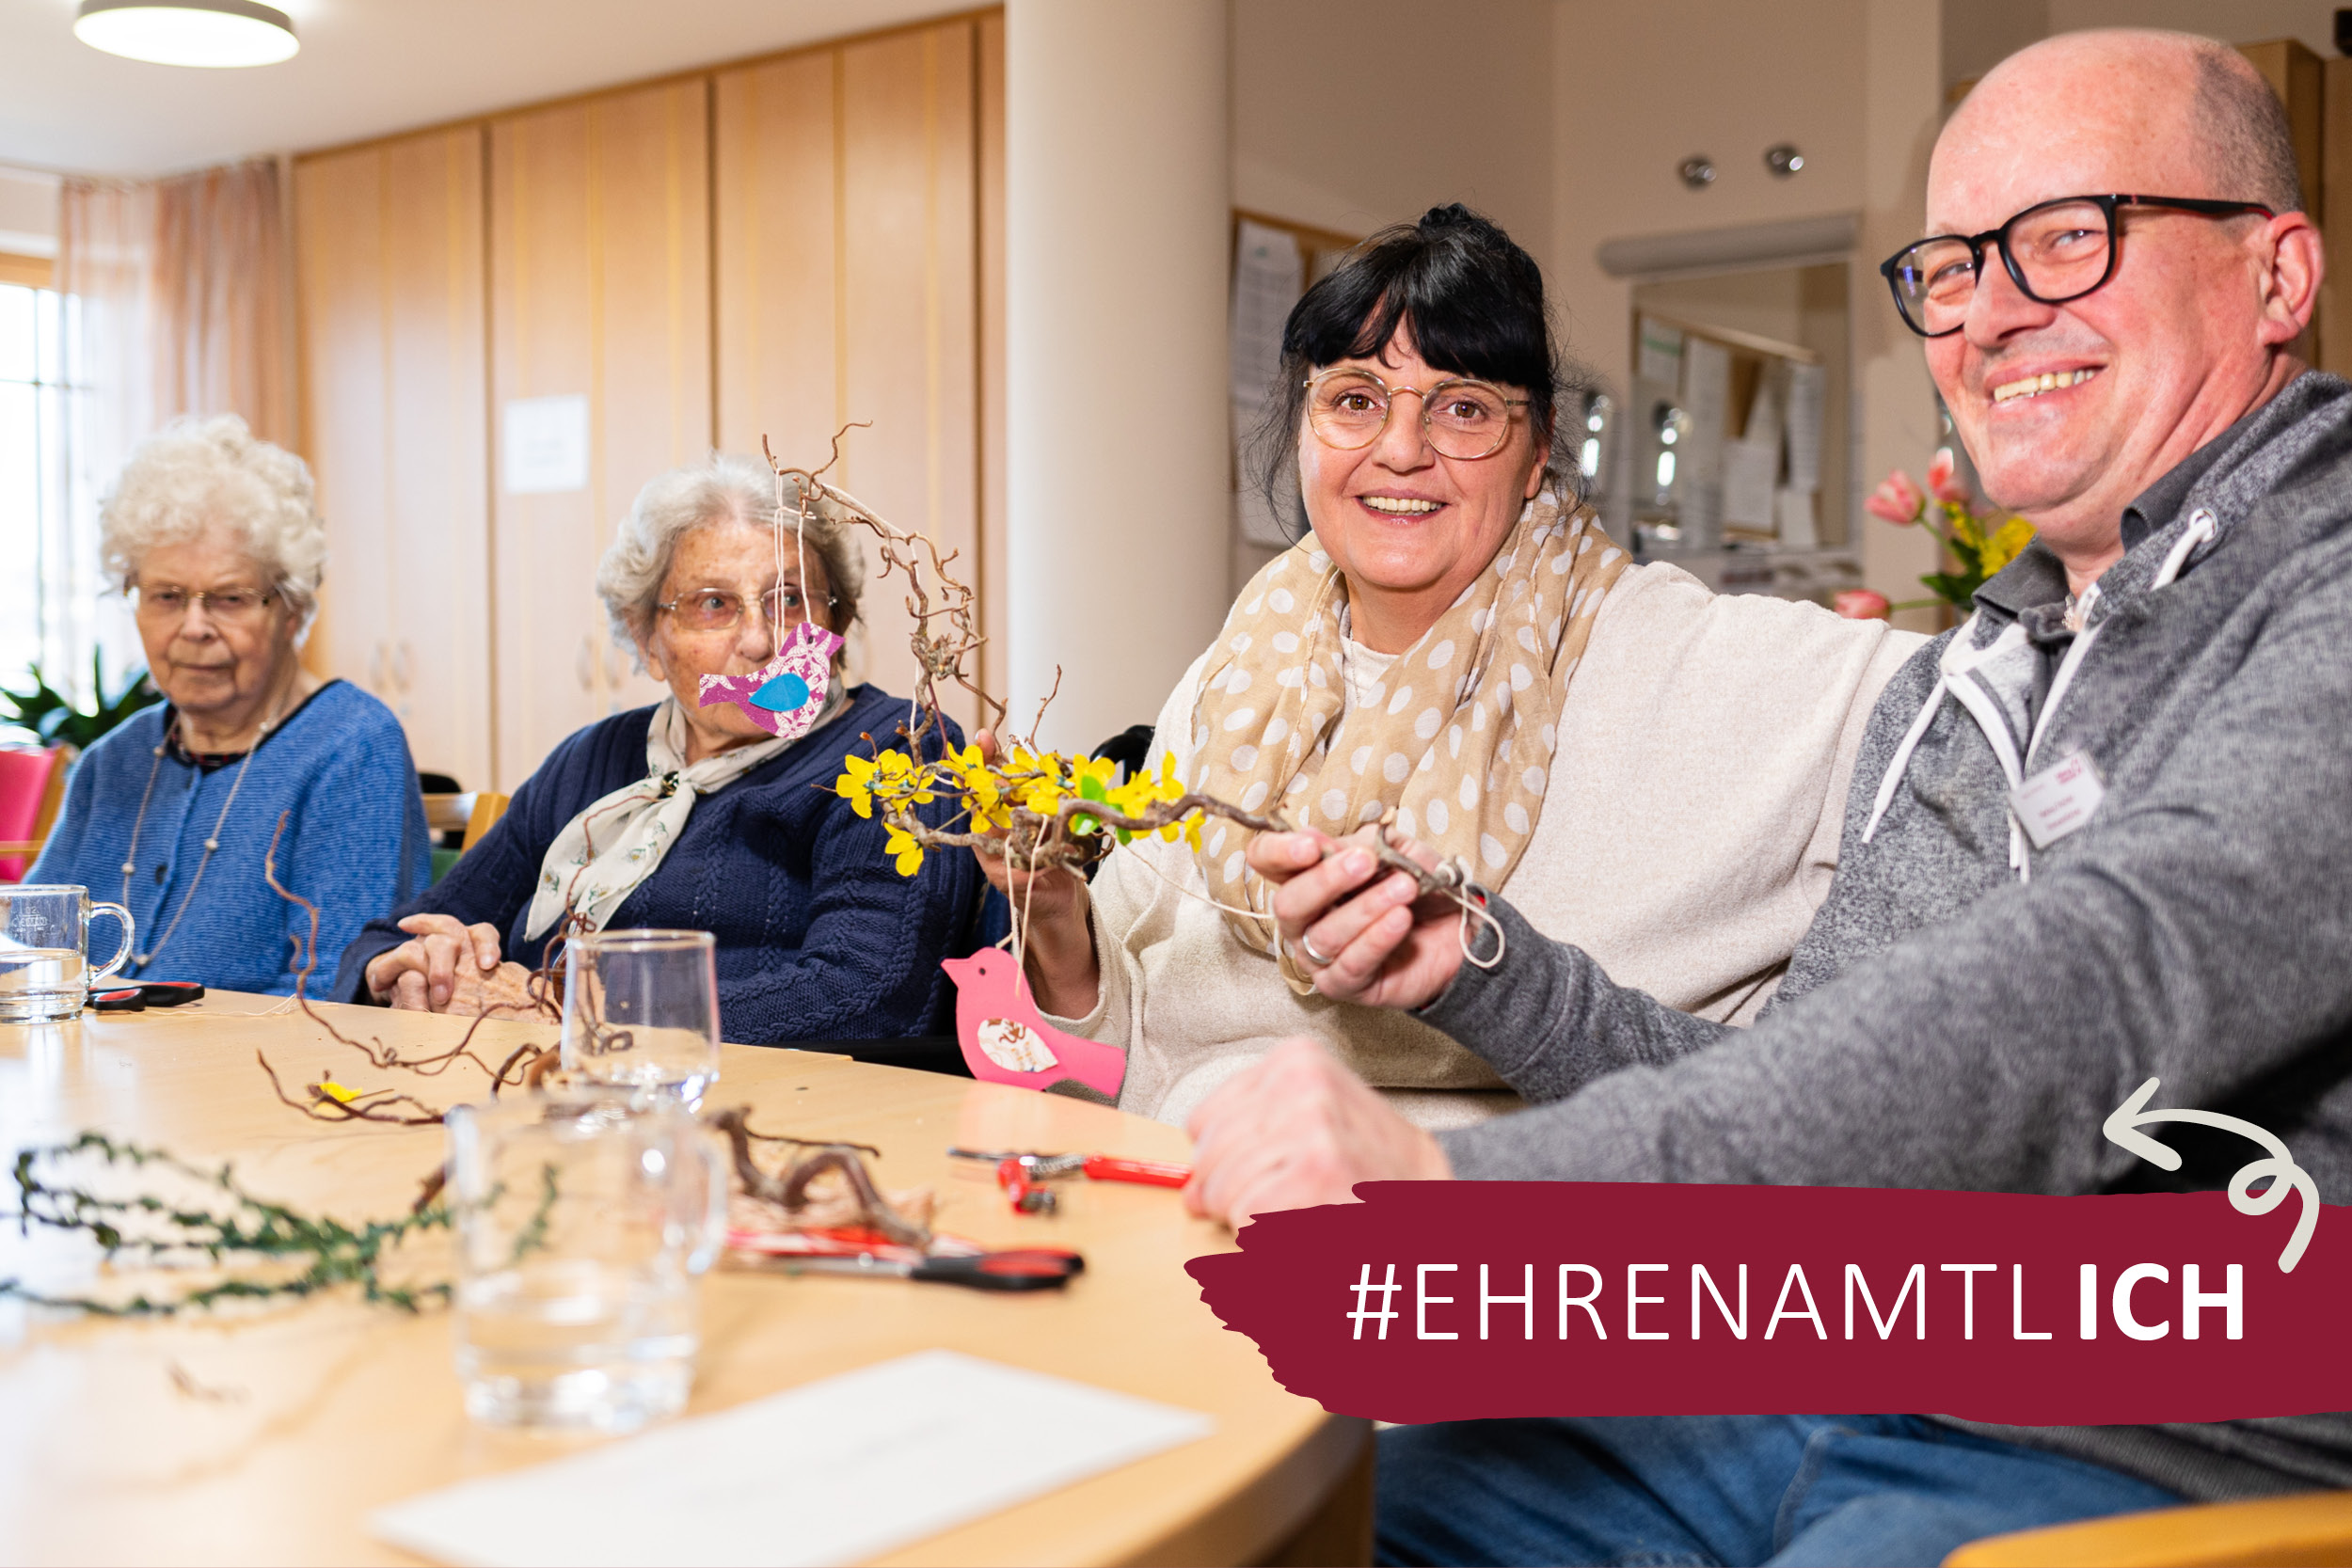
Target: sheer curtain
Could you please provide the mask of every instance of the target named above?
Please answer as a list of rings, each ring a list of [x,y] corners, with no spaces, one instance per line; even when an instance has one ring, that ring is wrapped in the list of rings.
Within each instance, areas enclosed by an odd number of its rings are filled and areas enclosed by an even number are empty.
[[[131,446],[179,415],[237,413],[262,437],[293,447],[295,430],[289,234],[282,170],[276,160],[254,160],[155,181],[67,179],[62,187],[56,288],[67,299],[64,354],[67,382],[77,388],[70,463],[71,583],[59,583],[62,638],[76,685],[88,683],[92,649],[100,653],[111,681],[144,662],[126,608],[101,575],[98,555],[98,510]]]

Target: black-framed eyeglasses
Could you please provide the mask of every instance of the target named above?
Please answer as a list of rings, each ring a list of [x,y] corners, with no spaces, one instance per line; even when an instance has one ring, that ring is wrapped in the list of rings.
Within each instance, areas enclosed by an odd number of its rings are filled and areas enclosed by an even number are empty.
[[[733,632],[755,605],[770,626],[780,628],[809,620],[808,608],[800,588],[784,584],[771,590],[758,600],[749,601],[735,592],[714,588],[691,589],[670,601],[659,603],[656,610],[672,614],[682,626],[694,633]],[[828,594],[821,599],[828,611],[838,603],[836,596]]]
[[[1916,241],[1881,264],[1905,325],[1922,337],[1938,338],[1960,330],[1974,296],[1988,242],[1997,249],[2010,277],[2025,297],[2045,305],[2063,304],[2096,291],[2112,277],[2118,262],[2117,209],[2135,206],[2177,210],[2216,218],[2277,215],[2271,208],[2256,203],[2121,194],[2060,198],[2026,208],[1997,228],[1972,236],[1942,235]]]

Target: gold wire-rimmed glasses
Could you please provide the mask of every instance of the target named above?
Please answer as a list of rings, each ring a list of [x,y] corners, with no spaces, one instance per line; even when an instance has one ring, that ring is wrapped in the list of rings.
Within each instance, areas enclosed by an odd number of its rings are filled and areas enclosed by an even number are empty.
[[[271,590],[244,587],[209,592],[192,591],[173,584],[134,586],[132,593],[136,618],[156,626],[182,624],[192,606],[202,606],[210,619],[219,624],[245,626],[259,623],[275,594]]]
[[[1377,440],[1388,425],[1395,396],[1409,393],[1421,398],[1423,437],[1439,455],[1471,461],[1494,453],[1508,441],[1512,423],[1511,408],[1527,406],[1529,400],[1510,398],[1495,385],[1472,378],[1445,378],[1425,390],[1410,387],[1391,388],[1372,372],[1339,366],[1307,379],[1309,425],[1325,444],[1338,451],[1360,450]]]
[[[728,632],[738,628],[751,607],[742,594],[720,588],[696,588],[657,605],[658,610],[671,614],[683,629],[703,635]],[[809,620],[806,601],[798,586],[778,585],[756,601],[768,626],[779,629]],[[838,601],[829,594],[823,599],[828,610]]]

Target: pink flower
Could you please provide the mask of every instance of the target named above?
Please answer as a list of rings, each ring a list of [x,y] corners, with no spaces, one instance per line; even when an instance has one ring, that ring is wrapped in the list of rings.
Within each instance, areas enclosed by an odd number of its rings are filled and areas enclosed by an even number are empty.
[[[1842,617],[1851,619],[1888,619],[1890,615],[1890,603],[1883,594],[1867,588],[1839,591],[1834,597],[1834,612]]]
[[[1928,489],[1942,502],[1966,504],[1972,498],[1971,491],[1955,481],[1955,460],[1950,448],[1947,447],[1937,451],[1927,471]]]
[[[1906,526],[1917,522],[1926,503],[1926,497],[1903,470],[1897,468],[1866,502],[1866,508],[1872,514],[1891,523]]]

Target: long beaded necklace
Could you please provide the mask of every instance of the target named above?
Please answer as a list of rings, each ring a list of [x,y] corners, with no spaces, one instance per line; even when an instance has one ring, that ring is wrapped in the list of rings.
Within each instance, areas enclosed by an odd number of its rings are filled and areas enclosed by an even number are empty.
[[[212,832],[203,840],[203,855],[178,909],[161,935],[145,953],[134,954],[134,961],[143,969],[167,943],[189,909],[210,862],[219,846],[219,836],[253,758],[280,718],[275,715],[262,721],[251,748],[246,752]],[[121,903],[128,908],[133,876],[136,868],[136,849],[152,794],[170,738],[168,732],[153,750],[153,761],[121,869],[124,879]]]

